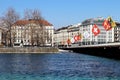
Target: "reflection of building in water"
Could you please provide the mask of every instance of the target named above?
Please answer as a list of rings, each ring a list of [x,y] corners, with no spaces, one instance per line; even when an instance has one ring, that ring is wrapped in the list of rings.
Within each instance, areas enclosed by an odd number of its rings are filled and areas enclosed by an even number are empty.
[[[11,67],[12,71],[12,72],[16,72],[25,73],[28,71],[30,71],[31,65],[27,63],[31,63],[30,56],[29,54],[22,56],[24,55],[18,55],[20,54],[16,55],[11,55],[11,65],[12,69]],[[23,60],[24,60],[24,61],[23,62]]]

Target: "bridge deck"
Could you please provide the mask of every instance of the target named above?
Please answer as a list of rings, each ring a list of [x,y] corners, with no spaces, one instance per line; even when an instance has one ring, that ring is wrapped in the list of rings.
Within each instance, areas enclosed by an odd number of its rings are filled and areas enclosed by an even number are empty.
[[[120,59],[120,43],[108,43],[106,44],[101,44],[91,45],[87,45],[77,46],[79,45],[68,47],[63,47],[60,49],[69,50],[70,50],[74,52],[80,53],[93,55],[98,56],[112,58],[116,59]]]
[[[88,48],[92,47],[90,48],[95,47],[120,47],[120,43],[107,43],[105,44],[101,44],[91,45],[87,45],[77,46],[73,46],[67,48]]]

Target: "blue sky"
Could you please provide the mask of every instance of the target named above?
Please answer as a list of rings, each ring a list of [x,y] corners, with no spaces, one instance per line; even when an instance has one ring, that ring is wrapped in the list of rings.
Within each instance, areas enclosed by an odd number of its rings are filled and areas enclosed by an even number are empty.
[[[72,24],[76,24],[82,22],[84,20],[89,18],[102,17],[106,18],[106,17],[110,16],[115,20],[120,21],[120,12],[119,7],[120,9],[120,0],[0,0],[0,16],[2,16],[9,7],[13,7],[22,17],[23,14],[25,9],[38,9],[40,10],[43,17],[45,19],[49,22],[53,24],[55,28],[58,28]]]

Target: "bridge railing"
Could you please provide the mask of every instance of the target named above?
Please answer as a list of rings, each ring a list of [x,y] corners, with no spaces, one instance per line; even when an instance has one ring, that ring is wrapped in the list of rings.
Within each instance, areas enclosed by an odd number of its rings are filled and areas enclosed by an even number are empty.
[[[85,47],[106,47],[115,46],[119,46],[120,48],[120,42],[116,42],[112,43],[105,43],[99,44],[97,43],[95,44],[96,43],[92,44],[78,43],[74,43],[70,45],[59,46],[59,48],[75,48],[82,47],[80,48]]]
[[[120,42],[117,42],[113,43],[108,43],[96,44],[85,44],[87,45],[81,44],[83,45],[79,44],[73,44],[69,47],[75,48],[73,47],[97,47],[110,46],[120,46]]]

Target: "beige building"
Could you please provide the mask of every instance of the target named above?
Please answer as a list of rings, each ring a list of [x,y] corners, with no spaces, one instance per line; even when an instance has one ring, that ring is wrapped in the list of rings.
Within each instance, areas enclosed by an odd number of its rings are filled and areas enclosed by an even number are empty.
[[[74,37],[74,36],[79,34],[79,25],[81,24],[78,24],[74,25],[70,25],[66,27],[58,28],[60,29],[55,30],[54,37],[54,42],[55,46],[66,47],[69,45],[72,45],[70,44],[72,43],[68,44],[68,39],[71,41]]]
[[[57,46],[66,46],[67,44],[67,42],[66,42],[68,38],[67,28],[69,27],[64,27],[62,28],[61,28],[57,30],[55,30],[54,35],[54,45]]]
[[[45,20],[34,20],[30,19],[32,20],[20,20],[15,22],[11,28],[11,39],[13,46],[53,46],[53,35],[54,29],[53,25],[48,22]]]

